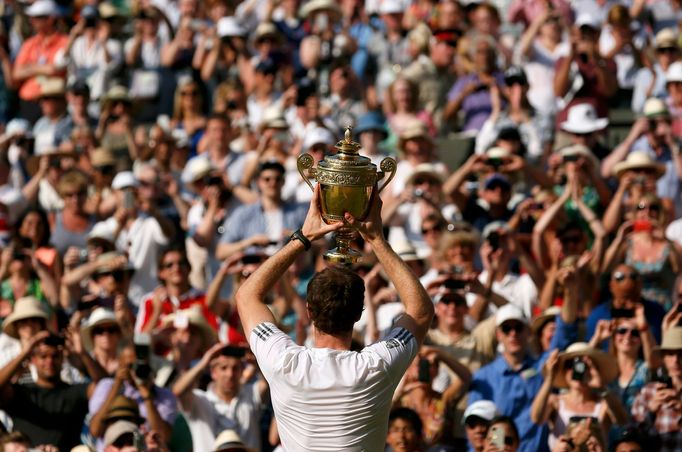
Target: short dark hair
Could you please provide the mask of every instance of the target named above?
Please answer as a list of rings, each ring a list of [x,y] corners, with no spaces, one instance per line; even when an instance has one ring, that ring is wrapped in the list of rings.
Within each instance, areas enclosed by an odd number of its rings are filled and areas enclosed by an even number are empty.
[[[313,277],[308,285],[306,301],[314,327],[326,334],[334,335],[351,332],[353,325],[361,316],[364,304],[364,292],[365,288],[363,279],[352,270],[341,267],[329,267],[318,273]]]
[[[277,161],[273,160],[268,160],[270,161],[265,161],[259,165],[257,175],[260,176],[264,171],[269,170],[273,170],[277,171],[282,175],[284,175],[286,171],[283,165]]]
[[[407,422],[411,425],[418,437],[422,438],[423,432],[423,425],[421,420],[418,414],[413,410],[409,408],[403,407],[399,407],[392,410],[389,415],[388,425],[390,426],[394,420],[401,419]]]

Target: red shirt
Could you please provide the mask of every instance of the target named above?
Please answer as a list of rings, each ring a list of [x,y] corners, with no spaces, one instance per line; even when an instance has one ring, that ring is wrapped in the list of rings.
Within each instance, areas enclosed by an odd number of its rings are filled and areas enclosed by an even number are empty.
[[[202,312],[208,323],[214,330],[218,331],[218,320],[216,316],[206,305],[206,294],[196,289],[192,288],[178,299],[174,299],[167,297],[162,301],[161,314],[159,320],[154,328],[159,326],[163,317],[179,310],[187,309],[197,305],[201,307]],[[149,293],[145,298],[138,313],[136,325],[136,332],[142,331],[147,325],[151,317],[153,310],[153,293]]]

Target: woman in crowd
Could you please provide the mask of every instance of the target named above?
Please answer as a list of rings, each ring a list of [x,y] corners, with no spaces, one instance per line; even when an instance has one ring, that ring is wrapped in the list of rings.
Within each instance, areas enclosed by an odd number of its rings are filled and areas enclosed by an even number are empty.
[[[642,295],[645,299],[657,302],[667,309],[671,308],[672,302],[670,291],[677,273],[682,266],[682,261],[676,245],[669,241],[664,235],[665,219],[661,200],[653,194],[646,194],[640,198],[639,202],[632,211],[632,219],[627,221],[622,224],[606,253],[604,265],[604,270],[608,271],[617,263],[623,261],[636,269],[642,278]]]
[[[95,222],[94,218],[85,211],[85,204],[87,199],[88,181],[87,177],[79,171],[73,170],[61,176],[58,188],[61,196],[64,201],[64,206],[62,210],[55,213],[51,219],[52,228],[51,241],[62,257],[69,247],[76,247],[85,250],[87,237]]]
[[[189,77],[184,77],[179,80],[175,91],[173,119],[171,125],[173,129],[183,131],[189,139],[192,153],[196,153],[196,147],[203,135],[206,124],[206,117],[203,111],[204,106],[199,84]]]
[[[606,392],[602,395],[596,391],[601,391],[617,377],[617,365],[611,356],[584,343],[574,343],[568,347],[566,351],[560,354],[556,351],[552,352],[546,362],[544,371],[545,380],[533,403],[531,410],[531,420],[536,423],[550,422],[551,433],[549,441],[550,447],[554,447],[560,436],[565,434],[573,417],[591,418],[603,428],[603,436],[607,434],[611,425],[624,423],[628,416],[617,395]],[[558,395],[551,394],[552,387],[568,389],[567,391]]]

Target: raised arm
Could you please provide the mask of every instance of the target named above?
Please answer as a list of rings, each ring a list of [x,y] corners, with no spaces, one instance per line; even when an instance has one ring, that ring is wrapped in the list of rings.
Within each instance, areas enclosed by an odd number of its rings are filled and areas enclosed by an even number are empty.
[[[360,221],[354,218],[350,213],[346,213],[345,220],[360,233],[365,242],[370,245],[389,278],[394,285],[401,301],[405,308],[405,314],[396,322],[396,326],[403,327],[412,333],[420,344],[422,343],[431,323],[434,312],[433,304],[425,289],[415,275],[393,250],[383,236],[383,227],[381,221],[381,209],[382,203],[379,196],[374,196],[369,215],[366,221]]]
[[[305,250],[303,243],[299,240],[292,240],[277,253],[264,262],[240,287],[235,295],[238,311],[245,335],[249,337],[253,328],[263,322],[275,322],[274,317],[264,301],[266,296],[291,265],[299,254]],[[326,234],[337,230],[342,227],[344,223],[337,223],[328,225],[323,222],[319,208],[320,188],[317,184],[308,213],[301,231],[305,238],[312,242],[321,238]]]
[[[533,423],[538,424],[545,424],[552,414],[553,406],[550,402],[552,385],[552,381],[557,369],[558,356],[559,350],[554,350],[548,357],[545,364],[546,377],[538,393],[532,403],[530,416]]]
[[[208,368],[210,363],[226,345],[222,343],[216,343],[207,351],[206,351],[198,363],[193,367],[181,375],[172,387],[172,391],[179,401],[183,411],[187,412],[191,411],[194,398],[192,391],[195,383],[203,372]]]

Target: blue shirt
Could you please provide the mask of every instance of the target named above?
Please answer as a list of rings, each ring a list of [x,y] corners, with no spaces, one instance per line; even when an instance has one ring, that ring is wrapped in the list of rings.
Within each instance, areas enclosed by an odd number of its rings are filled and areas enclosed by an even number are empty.
[[[260,234],[265,234],[267,231],[267,220],[260,200],[258,203],[238,206],[235,210],[226,220],[224,224],[225,231],[220,239],[220,243],[233,243]],[[309,204],[283,203],[280,207],[282,211],[282,215],[283,229],[293,231],[302,226],[304,220],[308,210]]]
[[[658,343],[661,341],[661,326],[665,312],[661,305],[647,300],[641,300],[644,307],[645,316],[651,332]],[[611,320],[611,303],[602,303],[593,309],[586,321],[586,340],[590,339],[594,333],[599,320]],[[606,350],[608,346],[608,340],[602,344],[602,349]]]
[[[547,425],[538,425],[531,422],[530,413],[533,400],[543,384],[543,378],[541,372],[541,366],[544,360],[527,357],[520,369],[515,370],[510,367],[503,356],[498,356],[493,362],[483,367],[474,375],[468,399],[469,405],[479,400],[492,400],[501,414],[509,416],[514,420],[520,435],[520,444],[519,451],[525,452],[548,451],[548,430]]]

